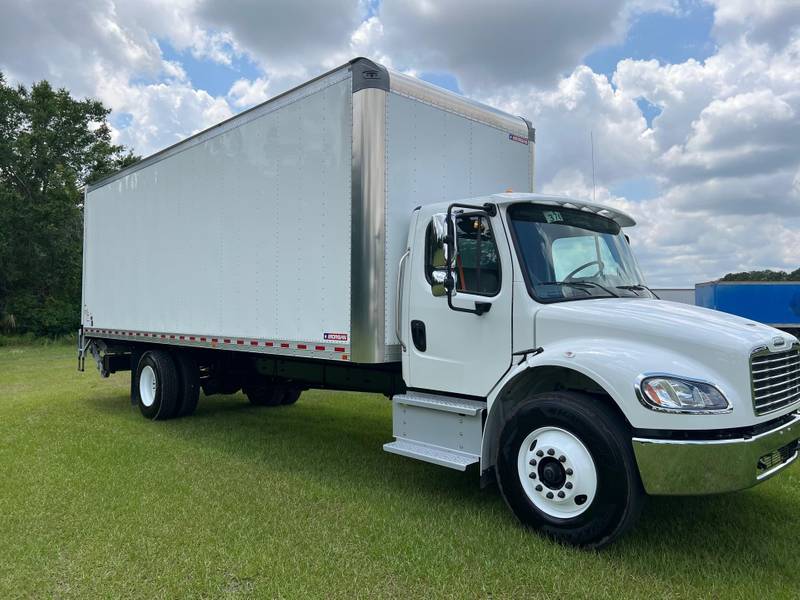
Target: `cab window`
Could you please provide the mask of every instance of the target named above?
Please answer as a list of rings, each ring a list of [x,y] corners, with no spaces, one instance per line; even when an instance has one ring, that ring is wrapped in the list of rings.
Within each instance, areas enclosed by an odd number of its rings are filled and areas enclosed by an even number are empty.
[[[499,257],[496,243],[488,218],[484,215],[457,215],[455,223],[457,252],[452,267],[456,285],[456,291],[466,293],[491,296],[496,295],[500,289],[501,273]],[[435,285],[432,275],[433,271],[445,268],[444,252],[441,243],[437,240],[433,226],[429,224],[426,239],[426,276],[431,286]]]

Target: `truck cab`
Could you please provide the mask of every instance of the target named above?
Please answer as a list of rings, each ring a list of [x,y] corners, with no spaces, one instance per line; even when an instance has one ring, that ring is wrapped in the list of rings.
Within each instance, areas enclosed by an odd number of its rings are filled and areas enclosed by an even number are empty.
[[[797,459],[800,434],[800,343],[792,335],[762,324],[715,311],[660,300],[646,285],[624,230],[635,225],[633,218],[613,208],[556,196],[506,193],[420,207],[412,214],[407,246],[399,264],[397,329],[407,393],[394,396],[394,432],[397,440],[384,447],[388,451],[459,469],[478,462],[485,481],[495,476],[510,507],[523,522],[572,543],[597,546],[614,539],[635,521],[643,494],[679,495],[721,493],[750,487],[778,473]]]

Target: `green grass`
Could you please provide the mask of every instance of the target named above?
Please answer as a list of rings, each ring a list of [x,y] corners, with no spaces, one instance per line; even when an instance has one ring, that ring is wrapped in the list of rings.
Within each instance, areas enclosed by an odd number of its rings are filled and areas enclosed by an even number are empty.
[[[754,490],[710,498],[651,498],[638,528],[615,545],[599,554],[561,547],[520,528],[493,487],[480,491],[475,472],[461,473],[383,453],[381,444],[392,439],[390,403],[381,396],[307,391],[294,407],[251,408],[242,396],[202,398],[195,417],[165,422],[147,422],[128,403],[129,376],[121,373],[103,381],[93,369],[77,374],[73,347],[64,345],[0,347],[0,598],[15,597],[372,597],[559,598],[584,597],[796,597],[800,588],[800,470],[795,466]]]

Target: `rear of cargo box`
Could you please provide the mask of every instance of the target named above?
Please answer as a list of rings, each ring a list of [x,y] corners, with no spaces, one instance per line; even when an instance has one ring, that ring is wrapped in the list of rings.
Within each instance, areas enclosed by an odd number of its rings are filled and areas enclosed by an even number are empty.
[[[362,59],[356,60],[165,150],[90,188],[86,194],[82,325],[86,336],[369,363],[399,361],[399,347],[394,337],[395,279],[414,207],[432,202],[465,198],[506,190],[529,191],[533,184],[533,132],[523,119],[507,115]]]
[[[719,281],[695,284],[696,305],[733,314],[767,324],[794,334],[800,333],[800,282]]]

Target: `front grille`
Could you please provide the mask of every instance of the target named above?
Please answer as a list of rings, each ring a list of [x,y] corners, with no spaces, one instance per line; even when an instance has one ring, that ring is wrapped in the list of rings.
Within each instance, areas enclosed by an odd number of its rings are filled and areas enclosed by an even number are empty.
[[[757,415],[762,415],[787,406],[800,399],[800,346],[796,345],[789,350],[781,352],[771,353],[767,351],[759,352],[751,356],[751,377],[754,408]]]
[[[799,442],[796,440],[760,458],[757,465],[758,470],[762,472],[769,470],[792,459],[798,451]]]

